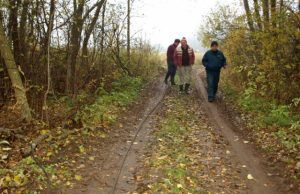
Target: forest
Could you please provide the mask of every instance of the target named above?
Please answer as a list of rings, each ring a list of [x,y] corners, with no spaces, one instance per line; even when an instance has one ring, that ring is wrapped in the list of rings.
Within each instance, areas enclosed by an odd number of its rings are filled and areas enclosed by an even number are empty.
[[[222,73],[220,100],[214,105],[203,105],[204,101],[202,86],[205,80],[199,58],[205,53],[197,53],[197,64],[193,71],[193,87],[190,101],[177,95],[177,87],[164,86],[161,79],[165,70],[166,56],[148,40],[137,35],[132,30],[133,9],[137,0],[0,0],[0,193],[75,193],[84,188],[86,193],[218,193],[222,191],[232,193],[298,193],[300,185],[300,1],[290,0],[237,0],[239,7],[224,4],[216,5],[199,25],[198,38],[202,47],[209,48],[212,40],[218,41],[221,49],[227,57],[228,67]],[[236,163],[240,164],[247,161],[227,158],[230,153],[242,154],[243,150],[256,150],[258,154],[249,151],[251,160],[258,156],[260,164],[245,164],[239,169],[231,169]],[[232,123],[235,140],[210,129],[226,127],[228,122]],[[213,158],[221,158],[214,168],[204,162]],[[122,173],[132,178],[135,183],[123,183]],[[133,157],[130,150],[141,144],[137,149],[148,150],[147,154],[140,150]],[[135,160],[131,164],[136,171],[132,173],[126,162]],[[228,119],[215,126],[216,120],[224,117]],[[264,187],[260,185],[260,181],[273,182]],[[204,142],[212,142],[205,145],[200,144],[198,137]],[[111,180],[103,174],[112,172]],[[150,136],[145,132],[147,128],[151,128]],[[214,110],[221,116],[215,119]],[[243,139],[240,144],[235,145],[236,140]],[[119,190],[118,185],[124,186],[125,190]],[[247,167],[252,173],[242,171]],[[140,136],[147,137],[137,142]],[[233,147],[228,149],[226,141]],[[257,185],[248,182],[255,180]]]

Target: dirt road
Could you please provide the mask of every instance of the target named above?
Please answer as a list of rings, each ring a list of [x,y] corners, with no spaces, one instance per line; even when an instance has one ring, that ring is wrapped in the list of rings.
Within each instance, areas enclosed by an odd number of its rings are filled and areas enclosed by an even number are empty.
[[[163,84],[162,78],[154,82],[143,91],[140,101],[135,104],[119,118],[118,123],[115,128],[103,142],[93,142],[95,147],[93,155],[96,155],[95,160],[89,163],[84,163],[79,173],[85,178],[72,189],[65,189],[62,193],[83,194],[143,193],[144,192],[151,193],[152,185],[156,181],[168,180],[163,178],[163,172],[156,172],[154,180],[148,177],[154,169],[142,169],[145,168],[152,168],[144,165],[150,161],[159,150],[158,145],[153,145],[159,142],[154,133],[163,129],[159,127],[160,123],[165,123],[164,119],[169,115],[176,113],[178,107],[172,105],[173,102],[180,101],[184,111],[196,118],[187,137],[180,142],[187,147],[187,156],[193,158],[193,165],[197,167],[201,166],[201,170],[197,174],[193,173],[204,184],[193,186],[202,187],[195,190],[195,193],[238,193],[261,194],[278,194],[283,193],[282,188],[285,188],[276,179],[268,175],[268,171],[251,145],[244,139],[234,132],[233,126],[223,113],[218,109],[216,104],[207,102],[206,97],[206,92],[203,81],[200,78],[200,69],[194,69],[194,89],[190,96],[179,96],[177,92],[177,88],[172,88]],[[193,171],[183,164],[182,165],[187,172]],[[182,184],[177,184],[178,189],[181,189]],[[191,177],[186,177],[189,181]],[[162,144],[165,146],[169,144]]]

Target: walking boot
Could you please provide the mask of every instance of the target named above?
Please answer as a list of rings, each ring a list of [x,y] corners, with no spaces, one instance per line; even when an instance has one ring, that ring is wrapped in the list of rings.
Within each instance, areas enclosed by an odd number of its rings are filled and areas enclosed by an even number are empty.
[[[173,86],[177,85],[176,84],[173,76],[171,79],[171,85]]]
[[[189,94],[189,92],[190,84],[185,84],[185,93],[188,94]]]
[[[184,90],[184,85],[179,85],[179,90],[180,94],[183,94]]]
[[[168,84],[168,80],[166,79],[165,78],[164,82],[167,86]]]

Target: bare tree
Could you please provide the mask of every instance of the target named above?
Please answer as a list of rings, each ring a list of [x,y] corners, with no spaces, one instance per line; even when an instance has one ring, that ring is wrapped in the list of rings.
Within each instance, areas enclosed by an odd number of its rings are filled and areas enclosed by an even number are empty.
[[[82,30],[83,20],[83,14],[84,10],[85,0],[78,0],[73,0],[73,5],[74,13],[72,19],[70,39],[70,43],[67,62],[67,69],[66,88],[66,92],[69,94],[74,94],[75,92],[75,81],[76,65],[77,57],[80,47],[81,34]]]
[[[8,41],[3,28],[2,21],[0,21],[0,51],[3,58],[5,62],[10,79],[11,80],[13,89],[14,89],[15,95],[17,102],[17,106],[21,113],[21,117],[27,121],[30,121],[32,118],[31,112],[29,106],[26,95],[26,91],[23,85],[20,75],[19,71],[16,64]]]
[[[131,62],[131,41],[130,43],[131,39],[130,37],[131,33],[130,29],[131,25],[131,0],[127,0],[127,52],[128,64],[132,63]]]
[[[255,31],[254,27],[253,22],[251,11],[250,9],[248,0],[243,0],[244,4],[245,12],[246,10],[247,21],[250,31],[254,32]]]
[[[107,0],[101,0],[98,4],[95,12],[91,22],[88,26],[85,32],[85,36],[83,41],[82,52],[82,64],[86,64],[88,62],[87,57],[88,59],[88,48],[87,48],[90,37],[92,33],[95,28],[95,26],[99,17],[101,9],[106,1]]]
[[[270,18],[269,13],[269,0],[264,0],[262,1],[263,3],[263,11],[264,21],[264,25],[265,29],[267,29],[269,25]]]
[[[259,0],[253,0],[254,2],[255,19],[258,27],[260,31],[261,29],[262,31],[262,22],[260,14],[260,7],[258,1]]]
[[[276,27],[277,16],[276,9],[276,4],[277,4],[276,0],[270,0],[271,10],[271,17],[272,25],[275,29]]]

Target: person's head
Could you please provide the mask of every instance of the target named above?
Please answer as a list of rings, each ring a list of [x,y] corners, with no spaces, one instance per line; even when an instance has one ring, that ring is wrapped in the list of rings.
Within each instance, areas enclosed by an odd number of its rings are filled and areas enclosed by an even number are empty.
[[[188,46],[187,45],[187,40],[184,36],[181,41],[181,45],[184,47]]]
[[[179,39],[175,39],[174,44],[174,45],[178,46],[180,42],[180,40]]]
[[[212,41],[211,44],[211,50],[213,51],[217,51],[218,49],[219,44],[218,43],[217,41]]]

